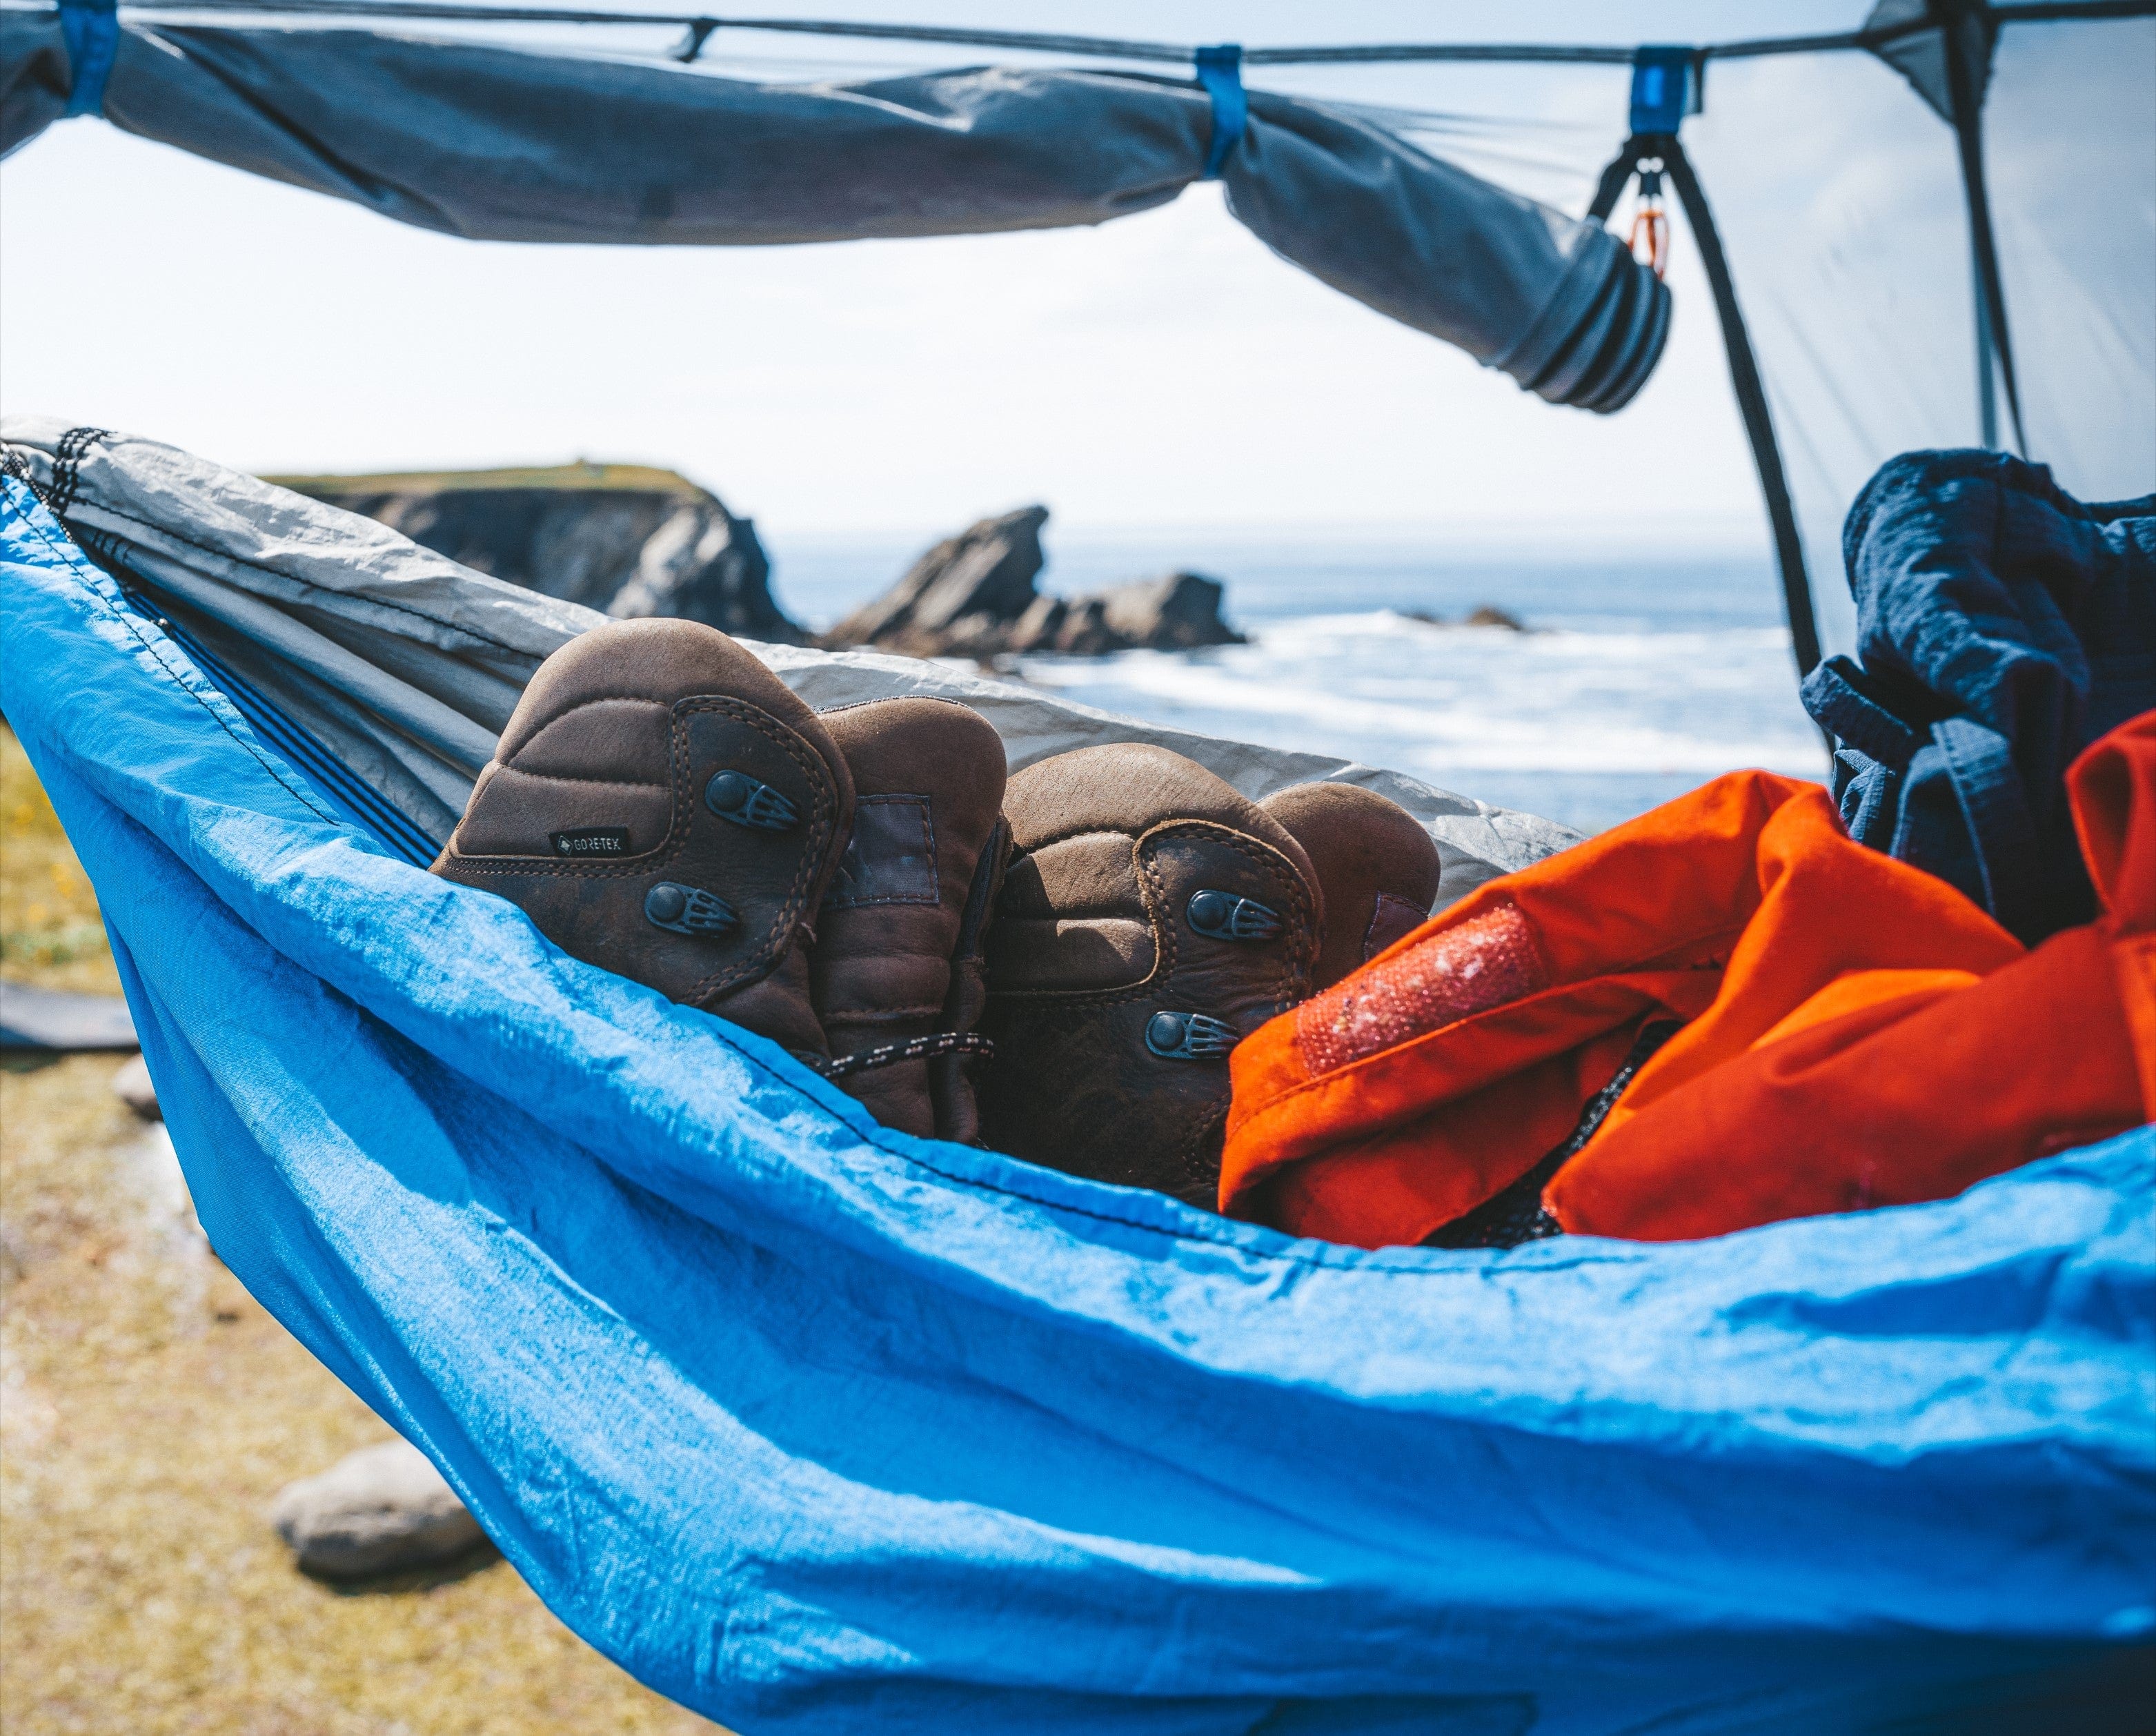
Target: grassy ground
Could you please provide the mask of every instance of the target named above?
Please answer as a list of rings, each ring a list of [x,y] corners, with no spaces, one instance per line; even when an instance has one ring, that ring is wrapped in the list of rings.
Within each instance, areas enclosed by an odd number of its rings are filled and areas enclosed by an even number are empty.
[[[54,989],[117,994],[121,986],[105,937],[94,893],[13,732],[0,725],[0,975]]]
[[[276,1489],[389,1431],[249,1297],[204,1246],[157,1140],[110,1092],[118,1056],[80,1056],[0,1066],[0,1728],[10,1736],[518,1736],[576,1732],[680,1736],[716,1728],[641,1687],[567,1631],[501,1559],[485,1551],[437,1572],[341,1591],[299,1575],[263,1516]],[[0,973],[48,986],[117,992],[93,896],[13,736],[0,728]]]

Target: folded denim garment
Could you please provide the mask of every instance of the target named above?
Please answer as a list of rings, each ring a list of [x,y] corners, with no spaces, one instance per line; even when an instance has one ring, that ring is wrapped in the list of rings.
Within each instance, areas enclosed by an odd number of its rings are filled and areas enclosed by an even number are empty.
[[[1833,790],[1854,838],[1949,880],[2027,943],[2093,917],[2092,892],[2077,852],[2061,779],[2066,765],[2097,737],[2156,704],[2156,498],[2087,506],[2061,491],[2046,468],[1986,450],[1905,454],[1882,467],[1856,499],[1844,527],[1845,564],[1859,615],[1859,659],[1830,658],[1807,677],[1802,696],[1813,717],[1836,739]]]

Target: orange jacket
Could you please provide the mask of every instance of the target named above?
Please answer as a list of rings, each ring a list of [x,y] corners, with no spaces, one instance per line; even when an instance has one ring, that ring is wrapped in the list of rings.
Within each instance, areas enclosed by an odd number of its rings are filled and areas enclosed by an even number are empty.
[[[1304,1234],[1368,1246],[1415,1242],[1491,1197],[1565,1138],[1651,1019],[1688,1021],[1638,1073],[1592,1141],[1549,1184],[1545,1201],[1568,1230],[1653,1240],[1707,1235],[1785,1217],[1945,1196],[2032,1158],[2139,1123],[2156,1108],[2156,713],[2147,714],[2091,747],[2068,773],[2080,839],[2106,915],[2029,952],[1945,881],[1851,841],[1820,788],[1759,773],[1733,773],[1596,839],[1480,888],[1331,990],[1262,1027],[1236,1049],[1221,1209]]]

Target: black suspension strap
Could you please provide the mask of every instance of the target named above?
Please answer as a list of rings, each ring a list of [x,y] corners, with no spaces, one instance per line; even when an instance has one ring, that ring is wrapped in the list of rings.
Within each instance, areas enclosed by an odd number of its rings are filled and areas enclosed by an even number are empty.
[[[80,471],[82,462],[97,444],[111,437],[109,430],[84,424],[65,430],[54,447],[51,483],[48,494],[48,504],[54,515],[64,517],[72,510],[80,486]]]
[[[1676,136],[1655,141],[1653,154],[1661,157],[1683,208],[1716,301],[1734,393],[1753,451],[1773,530],[1794,654],[1800,678],[1810,674],[1822,659],[1816,619],[1800,536],[1765,391],[1713,218],[1702,187]]]
[[[1815,612],[1796,516],[1763,385],[1714,219],[1701,184],[1676,136],[1684,115],[1698,110],[1702,62],[1690,49],[1642,49],[1635,69],[1632,134],[1601,176],[1589,215],[1605,223],[1635,173],[1667,175],[1682,205],[1716,303],[1732,382],[1769,517],[1794,658],[1800,680],[1820,663],[1821,654]]]

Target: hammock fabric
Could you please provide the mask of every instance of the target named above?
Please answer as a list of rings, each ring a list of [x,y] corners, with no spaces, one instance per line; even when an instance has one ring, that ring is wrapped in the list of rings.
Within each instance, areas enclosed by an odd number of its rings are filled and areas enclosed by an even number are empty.
[[[434,879],[390,850],[218,689],[13,475],[0,480],[0,670],[7,709],[96,885],[147,1057],[203,1224],[223,1259],[306,1345],[437,1463],[516,1569],[579,1634],[660,1690],[742,1731],[1542,1732],[2137,1728],[2156,1636],[2156,1136],[2147,1130],[2026,1167],[1952,1200],[1660,1248],[1566,1237],[1510,1252],[1344,1249],[886,1130],[767,1042],[561,954],[507,902]],[[511,620],[507,587],[452,569],[367,566],[386,532],[331,515],[304,544],[388,618],[408,583]],[[176,467],[133,499],[138,542],[214,565],[245,526]],[[33,444],[28,470],[77,523],[83,473]],[[260,514],[323,512],[262,489]]]

